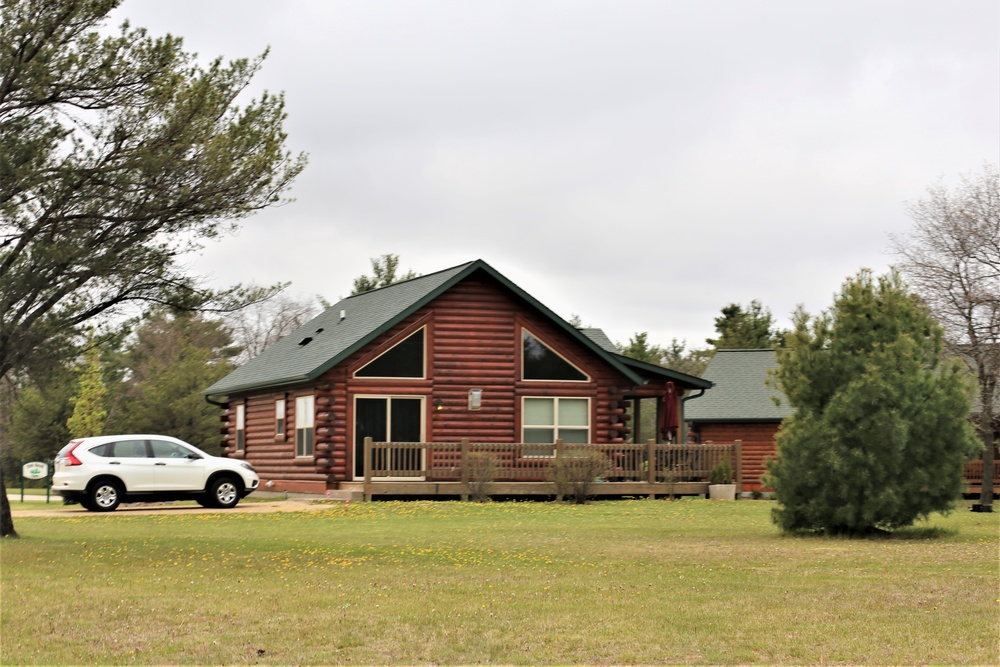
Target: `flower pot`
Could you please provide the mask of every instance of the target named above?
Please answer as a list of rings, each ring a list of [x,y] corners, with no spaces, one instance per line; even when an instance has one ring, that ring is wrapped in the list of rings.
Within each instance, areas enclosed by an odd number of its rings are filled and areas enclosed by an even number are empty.
[[[709,498],[713,500],[723,500],[734,501],[736,496],[736,484],[709,484]]]

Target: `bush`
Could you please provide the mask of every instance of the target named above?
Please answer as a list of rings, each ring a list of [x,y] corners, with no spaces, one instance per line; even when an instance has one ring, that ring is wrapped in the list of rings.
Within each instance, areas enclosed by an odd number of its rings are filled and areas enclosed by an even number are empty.
[[[499,461],[496,455],[485,452],[472,452],[466,455],[465,464],[467,471],[467,479],[470,498],[476,502],[484,502],[490,499],[493,484],[499,471]]]
[[[710,484],[732,484],[733,474],[731,464],[728,458],[726,458],[719,462],[713,469],[710,474]]]
[[[954,361],[943,359],[942,329],[918,300],[911,295],[895,273],[877,279],[867,270],[846,282],[832,309],[815,319],[797,310],[794,330],[787,336],[787,347],[779,353],[778,381],[794,413],[784,420],[777,438],[779,457],[769,463],[764,483],[772,489],[779,504],[771,518],[785,532],[807,531],[834,534],[866,534],[903,527],[934,512],[949,510],[965,489],[962,473],[964,462],[982,448],[969,421],[970,393],[965,371]]]
[[[609,460],[602,452],[590,450],[568,452],[554,462],[550,472],[550,478],[555,486],[556,494],[561,497],[566,496],[572,497],[576,504],[584,504],[591,493],[594,485],[599,479],[611,473],[613,468]]]

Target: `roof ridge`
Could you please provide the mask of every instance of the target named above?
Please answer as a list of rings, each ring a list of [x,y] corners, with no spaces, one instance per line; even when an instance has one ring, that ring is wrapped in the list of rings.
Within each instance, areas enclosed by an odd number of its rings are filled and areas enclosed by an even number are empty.
[[[340,302],[363,296],[395,287],[420,280],[431,278],[440,274],[447,272],[466,268],[477,262],[482,262],[482,259],[477,259],[433,272],[428,274],[424,274],[401,280],[357,294],[353,294],[340,300]]]

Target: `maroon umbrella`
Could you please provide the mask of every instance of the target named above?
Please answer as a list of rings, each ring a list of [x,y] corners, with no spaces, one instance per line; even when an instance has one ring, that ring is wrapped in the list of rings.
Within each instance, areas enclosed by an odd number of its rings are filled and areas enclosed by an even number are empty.
[[[677,434],[679,426],[679,420],[677,394],[675,386],[672,382],[668,381],[666,384],[660,418],[660,430],[663,440],[671,443],[676,441]]]

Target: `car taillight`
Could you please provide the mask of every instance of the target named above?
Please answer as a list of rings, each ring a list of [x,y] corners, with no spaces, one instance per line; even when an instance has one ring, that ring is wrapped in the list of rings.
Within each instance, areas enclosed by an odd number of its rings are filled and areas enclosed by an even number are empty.
[[[81,444],[82,440],[77,440],[66,454],[64,458],[64,465],[69,466],[78,466],[83,464],[78,458],[74,456],[73,451]]]

